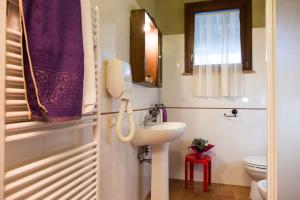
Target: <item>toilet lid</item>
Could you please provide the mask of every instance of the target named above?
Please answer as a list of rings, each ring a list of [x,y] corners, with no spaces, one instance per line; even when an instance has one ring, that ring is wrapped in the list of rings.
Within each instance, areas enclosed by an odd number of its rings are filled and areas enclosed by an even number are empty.
[[[250,157],[245,157],[243,160],[243,162],[247,165],[255,167],[263,168],[267,168],[266,157],[264,156],[248,156]]]

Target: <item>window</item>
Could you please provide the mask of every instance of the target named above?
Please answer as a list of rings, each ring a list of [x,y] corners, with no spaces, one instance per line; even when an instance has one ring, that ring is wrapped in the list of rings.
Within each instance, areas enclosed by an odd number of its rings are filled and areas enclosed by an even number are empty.
[[[252,71],[252,21],[251,0],[213,0],[194,3],[189,3],[185,4],[185,73],[192,73],[194,65],[220,64],[224,63],[224,49],[226,49],[226,62],[230,64],[238,63],[242,63],[243,71]]]

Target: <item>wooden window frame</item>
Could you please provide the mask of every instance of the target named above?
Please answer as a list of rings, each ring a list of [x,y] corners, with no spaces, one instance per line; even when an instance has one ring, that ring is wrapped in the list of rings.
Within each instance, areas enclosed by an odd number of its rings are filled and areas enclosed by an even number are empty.
[[[185,74],[191,74],[193,71],[193,62],[194,40],[194,24],[195,14],[201,12],[205,12],[223,10],[236,9],[240,9],[241,35],[241,45],[242,59],[243,71],[246,72],[252,71],[252,5],[251,0],[210,0],[206,1],[191,3],[186,3],[185,6]]]

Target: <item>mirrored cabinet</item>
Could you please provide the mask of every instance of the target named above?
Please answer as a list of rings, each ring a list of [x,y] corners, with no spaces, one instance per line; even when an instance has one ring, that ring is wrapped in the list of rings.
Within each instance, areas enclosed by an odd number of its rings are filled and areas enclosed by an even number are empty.
[[[162,34],[157,26],[153,17],[143,9],[131,11],[130,24],[130,61],[132,72],[132,78],[134,83],[142,85],[149,87],[162,87]]]

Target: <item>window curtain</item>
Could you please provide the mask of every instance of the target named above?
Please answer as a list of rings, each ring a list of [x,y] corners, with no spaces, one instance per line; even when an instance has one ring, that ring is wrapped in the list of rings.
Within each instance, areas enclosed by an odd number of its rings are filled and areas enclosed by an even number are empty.
[[[244,95],[244,87],[241,50],[240,31],[240,13],[238,9],[230,10],[221,11],[196,13],[195,18],[194,47],[194,55],[193,59],[194,63],[193,70],[194,92],[194,96],[199,97],[239,97]]]

